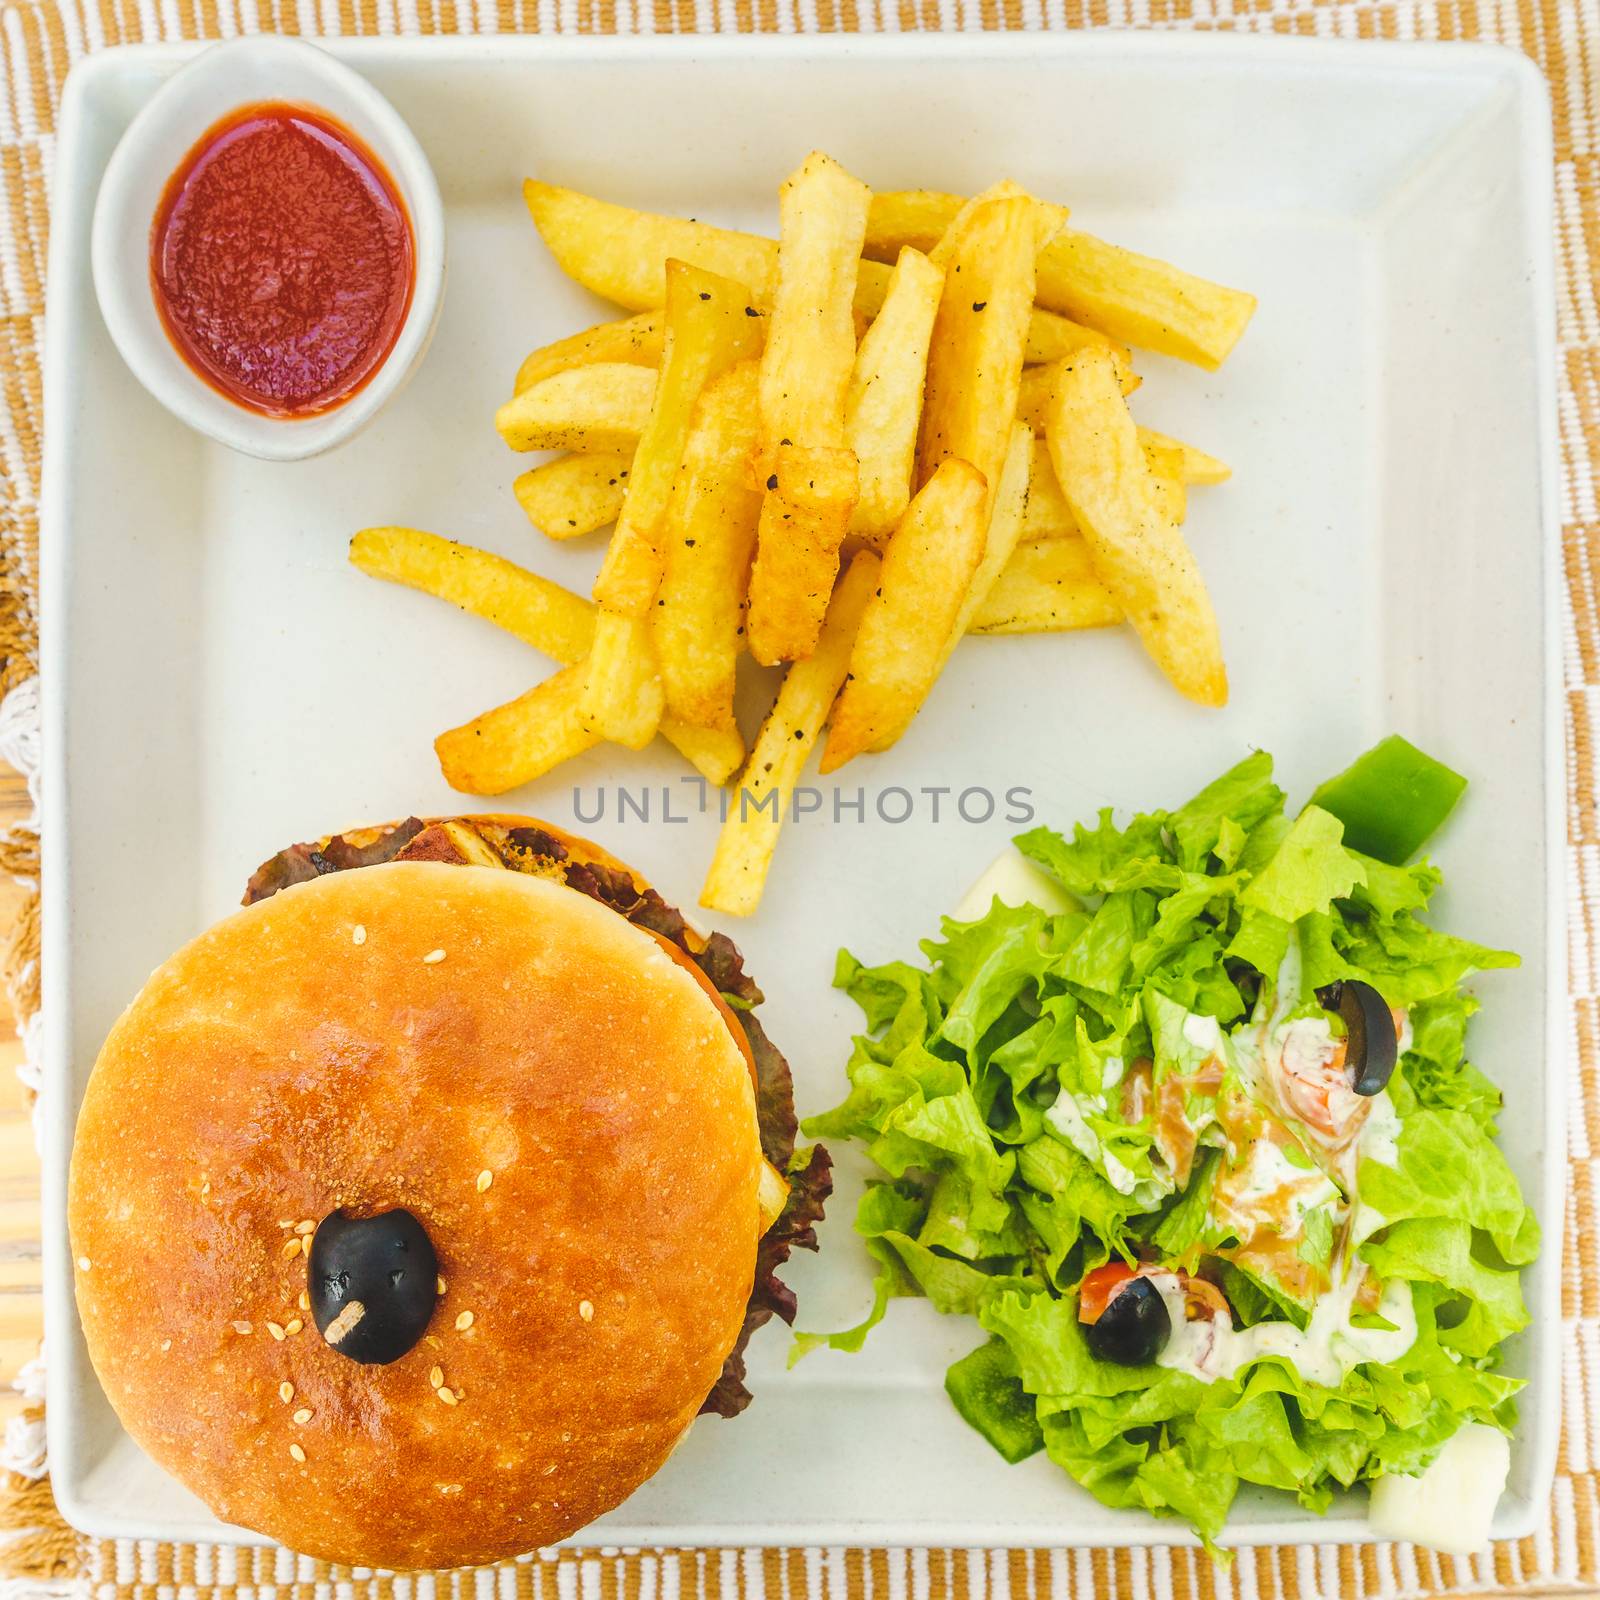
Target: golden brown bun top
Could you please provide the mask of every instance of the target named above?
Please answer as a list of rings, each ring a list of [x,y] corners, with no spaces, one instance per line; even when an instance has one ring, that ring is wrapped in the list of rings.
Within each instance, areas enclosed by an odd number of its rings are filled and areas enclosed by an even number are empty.
[[[224,1517],[326,1560],[425,1568],[491,1561],[563,1538],[624,1498],[663,1462],[716,1379],[739,1329],[756,1261],[759,1148],[751,1085],[742,1057],[700,985],[649,936],[592,899],[539,877],[426,862],[398,862],[299,883],[222,921],[161,967],[111,1032],[86,1090],[71,1170],[70,1217],[79,1306],[96,1372],[129,1433]],[[308,1264],[290,1245],[297,1222],[407,1207],[428,1229],[446,1286],[422,1342],[390,1366],[361,1366],[326,1345],[299,1303]]]

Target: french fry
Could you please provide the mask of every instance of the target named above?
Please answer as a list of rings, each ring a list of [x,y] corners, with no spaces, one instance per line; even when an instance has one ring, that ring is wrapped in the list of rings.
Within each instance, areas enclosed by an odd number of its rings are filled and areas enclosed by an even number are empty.
[[[1086,542],[1077,534],[1019,546],[971,620],[969,634],[1007,634],[1062,631],[1112,626],[1123,621],[1122,610],[1097,576]]]
[[[743,648],[744,604],[762,496],[749,485],[748,465],[758,428],[756,362],[746,360],[706,387],[699,401],[668,512],[664,537],[665,573],[652,620],[668,711],[692,725],[732,730],[736,667]]]
[[[778,240],[630,208],[530,179],[523,191],[536,227],[567,274],[625,311],[526,356],[495,425],[511,449],[567,452],[516,477],[515,492],[531,522],[557,540],[616,524],[589,602],[498,557],[407,528],[366,529],[352,542],[351,560],[368,573],[441,596],[554,656],[555,676],[435,741],[450,783],[488,795],[529,782],[607,738],[637,750],[660,731],[713,783],[741,769],[749,791],[725,826],[701,895],[705,905],[745,916],[759,904],[786,809],[813,745],[823,773],[901,738],[966,634],[1075,630],[1129,620],[1169,680],[1192,700],[1218,706],[1228,695],[1214,611],[1181,532],[1189,485],[1224,482],[1227,464],[1168,436],[1135,426],[1125,401],[1140,385],[1130,345],[1216,367],[1244,332],[1255,298],[1069,228],[1067,212],[1006,180],[969,197],[928,191],[871,193],[828,156],[816,151],[781,185]],[[739,661],[745,648],[763,664],[791,664],[748,763],[733,708]]]
[[[706,908],[734,915],[749,915],[757,910],[791,795],[845,679],[860,620],[879,582],[880,560],[871,551],[857,553],[829,603],[813,654],[791,666],[763,725],[721,831],[699,901]]]
[[[572,665],[516,699],[436,738],[435,748],[445,780],[457,791],[483,795],[497,795],[531,782],[603,741],[582,713],[582,667]],[[709,783],[721,787],[744,761],[744,745],[738,734],[678,725],[664,719],[661,730]]]
[[[813,649],[837,572],[839,550],[860,490],[856,458],[844,445],[845,401],[856,353],[855,324],[851,309],[869,196],[866,187],[826,156],[814,152],[780,187],[780,245],[771,319],[759,374],[761,429],[755,458],[757,475],[768,484],[758,524],[757,551],[750,584],[748,634],[753,655],[766,664],[802,657]]]
[[[1026,426],[1017,423],[1013,430],[985,535],[981,557],[969,580],[932,675],[928,678],[924,692],[894,726],[876,737],[871,747],[875,752],[888,748],[904,733],[965,633],[1019,544],[1028,494],[1033,438]]]
[[[1158,509],[1165,520],[1180,527],[1185,523],[1187,511],[1187,490],[1184,475],[1184,457],[1181,447],[1170,447],[1146,442],[1140,439],[1141,449],[1151,473]]]
[[[845,400],[857,349],[851,308],[870,194],[867,188],[826,155],[815,152],[779,186],[780,244],[769,331],[760,369],[761,439],[759,477],[770,474],[781,441],[807,448],[837,449],[843,446]]]
[[[1055,313],[1042,310],[1036,304],[1031,313],[1025,359],[1030,366],[1064,359],[1077,350],[1090,346],[1104,346],[1116,353],[1132,373],[1132,355],[1128,347],[1112,339],[1108,335]]]
[[[567,275],[596,294],[634,311],[648,311],[664,303],[664,262],[674,257],[748,285],[758,307],[771,305],[777,282],[779,241],[676,217],[639,211],[575,191],[529,179],[524,184],[524,197],[537,229]],[[887,291],[889,268],[865,262],[855,292],[856,309],[868,317],[876,316]]]
[[[583,712],[600,736],[631,749],[643,749],[659,729],[664,710],[664,693],[649,625],[643,619],[600,608],[595,613],[593,641],[583,670]]]
[[[965,202],[961,196],[928,190],[876,191],[872,194],[863,254],[881,262],[893,262],[902,248],[910,247],[927,254],[936,248],[949,226],[961,212]]]
[[[1258,305],[1255,296],[1202,279],[1159,260],[1114,246],[1086,233],[1063,228],[1039,256],[1036,294],[1040,304],[1129,344],[1163,353],[1214,371],[1230,353]]]
[[[523,192],[537,229],[567,275],[596,294],[632,311],[648,311],[664,304],[664,263],[674,257],[748,285],[758,307],[770,306],[776,278],[779,246],[776,240],[622,206],[571,190],[527,179]],[[1029,361],[1056,360],[1078,344],[1058,325],[1068,320],[1037,309],[1030,318]],[[870,320],[881,311],[891,275],[890,267],[879,260],[860,261],[853,295],[856,313]]]
[[[415,529],[382,526],[360,531],[351,541],[350,560],[366,574],[427,592],[499,627],[566,667],[584,662],[593,642],[595,608],[589,601],[555,583],[488,552]],[[695,728],[666,716],[660,730],[708,781],[721,786],[743,760],[743,747],[738,735]]]
[[[663,343],[664,319],[658,311],[650,309],[624,321],[606,322],[535,350],[521,363],[512,392],[518,394],[556,373],[595,363],[622,363],[653,367],[660,363]]]
[[[1037,297],[1039,304],[1125,343],[1165,353],[1214,370],[1233,348],[1256,308],[1255,296],[1207,281],[1157,260],[1106,243],[1088,234],[1064,228],[1044,247],[1037,265]],[[877,261],[892,261],[904,245],[929,252],[966,203],[958,196],[929,191],[875,192],[870,210],[864,253]]]
[[[909,504],[929,345],[945,276],[921,252],[908,248],[901,252],[882,311],[860,343],[845,405],[845,441],[859,462],[860,490],[849,530],[881,549]]]
[[[663,569],[662,528],[696,405],[705,386],[735,364],[761,352],[763,319],[749,314],[749,296],[743,285],[672,259],[667,263],[664,350],[650,413],[634,457],[617,526],[593,589],[601,607],[637,619],[647,614],[659,586]]]
[[[745,748],[742,736],[737,730],[703,728],[686,723],[672,716],[663,716],[661,733],[714,787],[724,785],[745,761]]]
[[[567,276],[602,297],[634,311],[652,310],[665,302],[665,261],[677,258],[750,286],[752,294],[766,296],[778,249],[774,241],[697,222],[638,211],[571,190],[529,179],[523,185],[524,198],[537,230]]]
[[[1028,497],[1021,538],[1025,542],[1063,538],[1081,538],[1081,532],[1056,480],[1047,441],[1041,437],[1033,442]],[[1145,457],[1152,470],[1162,513],[1167,519],[1180,525],[1185,521],[1187,492],[1183,477],[1181,451],[1148,443],[1142,429],[1139,434]]]
[[[589,602],[553,582],[490,553],[419,530],[402,527],[374,527],[359,531],[351,541],[349,561],[367,575],[410,587],[440,598],[493,624],[564,665],[580,661],[588,654],[593,634],[593,609]]]
[[[1021,538],[1023,542],[1082,537],[1077,524],[1056,480],[1047,440],[1040,435],[1032,443],[1028,495]]]
[[[940,672],[982,608],[995,583],[1009,564],[1021,538],[1028,495],[1034,439],[1030,430],[1020,423],[1013,428],[985,536],[981,559],[973,573],[951,628],[939,664]]]
[[[614,522],[621,509],[632,464],[632,452],[567,455],[518,475],[513,484],[514,493],[533,526],[555,541],[582,536]]]
[[[1051,404],[1047,436],[1058,483],[1083,533],[1098,574],[1140,636],[1146,648],[1178,690],[1199,704],[1218,706],[1226,702],[1227,684],[1215,615],[1200,572],[1177,526],[1162,515],[1153,476],[1119,387],[1114,363],[1105,353],[1087,351],[1062,373]]]
[[[937,676],[968,587],[982,559],[988,522],[988,491],[982,474],[966,460],[946,458],[914,499],[887,546],[877,588],[866,609],[851,654],[848,679],[835,708],[820,770],[829,773],[881,740],[891,739],[914,715]]]
[[[1036,227],[1035,242],[1036,253],[1065,226],[1069,214],[1067,208],[1037,200],[1013,180],[1002,180],[962,203],[941,236],[928,253],[932,261],[942,268],[949,268],[958,246],[970,226],[973,214],[990,201],[1000,199],[1021,199],[1033,201]]]
[[[657,379],[656,372],[648,367],[612,362],[572,368],[543,379],[501,406],[496,415],[496,428],[513,451],[563,450],[589,453],[633,450],[648,419]]]
[[[1043,438],[1047,423],[1049,402],[1059,375],[1074,357],[1070,356],[1061,361],[1028,367],[1022,374],[1018,391],[1017,418],[1032,430],[1037,438]],[[1107,346],[1117,371],[1121,393],[1130,394],[1139,387],[1140,381],[1114,348]]]
[[[847,449],[817,449],[780,444],[759,515],[756,557],[751,571],[746,635],[751,654],[765,666],[806,657],[815,647],[838,569],[839,555],[859,487],[856,457]]]
[[[1177,452],[1181,459],[1181,478],[1185,484],[1216,485],[1228,481],[1232,474],[1232,469],[1228,464],[1191,445],[1150,429],[1141,428],[1139,432],[1141,441],[1148,453],[1151,448]]]
[[[968,204],[958,196],[929,191],[874,192],[869,210],[864,255],[878,263],[894,262],[902,249],[911,248],[926,254],[933,252]],[[1035,306],[1031,318],[1026,360],[1030,364],[1056,361],[1089,344],[1113,344],[1131,364],[1131,354],[1104,333]],[[1066,208],[1057,208],[1062,225],[1067,219]]]
[[[445,779],[455,790],[478,795],[497,795],[527,783],[600,743],[600,735],[588,724],[582,709],[583,675],[581,667],[567,667],[520,697],[438,737],[434,747]]]
[[[983,477],[992,503],[1016,414],[1033,292],[1033,265],[1040,225],[1039,208],[1026,196],[1007,196],[986,201],[971,210],[947,253],[946,279],[930,347],[917,466],[917,486],[927,483],[941,463],[952,458],[967,462]]]

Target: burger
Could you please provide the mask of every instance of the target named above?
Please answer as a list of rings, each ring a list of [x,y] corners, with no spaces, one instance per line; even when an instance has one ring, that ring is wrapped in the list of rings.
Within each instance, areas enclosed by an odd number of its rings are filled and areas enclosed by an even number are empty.
[[[725,935],[702,935],[633,872],[595,846],[528,818],[471,816],[385,825],[289,847],[254,873],[240,909],[161,965],[112,1029],[90,1078],[76,1133],[68,1200],[77,1300],[89,1352],[107,1396],[132,1438],[224,1519],[327,1561],[417,1570],[485,1563],[562,1540],[620,1502],[659,1468],[699,1414],[734,1417],[750,1402],[743,1357],[751,1334],[774,1315],[792,1322],[796,1301],[776,1272],[795,1247],[812,1248],[831,1178],[824,1149],[797,1152],[791,1074],[754,1015],[763,998]]]

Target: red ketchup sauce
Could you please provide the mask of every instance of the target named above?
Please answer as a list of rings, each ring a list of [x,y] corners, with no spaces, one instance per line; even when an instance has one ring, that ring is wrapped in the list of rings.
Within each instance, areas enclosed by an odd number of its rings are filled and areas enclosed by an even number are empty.
[[[209,129],[170,178],[153,222],[150,268],[155,298],[169,335],[190,366],[216,390],[250,410],[282,418],[306,417],[330,410],[350,399],[384,363],[406,319],[414,286],[415,252],[411,223],[396,187],[379,160],[348,130],[321,112],[285,103],[260,103],[243,108]]]

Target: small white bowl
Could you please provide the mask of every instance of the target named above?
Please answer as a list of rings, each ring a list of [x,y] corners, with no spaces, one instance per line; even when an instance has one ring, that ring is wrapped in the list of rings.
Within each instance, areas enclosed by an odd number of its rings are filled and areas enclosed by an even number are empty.
[[[278,36],[257,36],[216,45],[179,70],[144,106],[114,151],[102,181],[93,218],[92,261],[96,293],[106,324],[122,357],[150,393],[190,427],[238,451],[268,460],[292,461],[319,454],[352,437],[404,384],[427,351],[442,300],[445,276],[444,217],[438,186],[418,141],[390,103],[360,75],[310,43]],[[415,279],[409,312],[383,365],[350,399],[330,411],[302,418],[276,418],[252,411],[217,392],[194,371],[172,343],[155,302],[150,269],[151,228],[170,176],[207,131],[235,109],[266,101],[288,102],[323,111],[354,133],[386,167],[409,213],[414,236]]]

